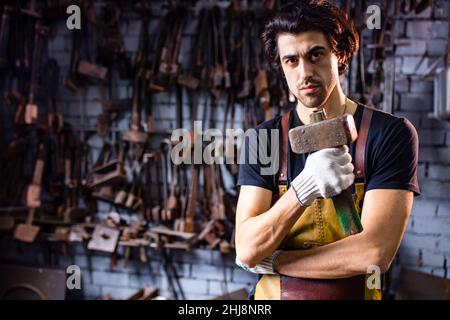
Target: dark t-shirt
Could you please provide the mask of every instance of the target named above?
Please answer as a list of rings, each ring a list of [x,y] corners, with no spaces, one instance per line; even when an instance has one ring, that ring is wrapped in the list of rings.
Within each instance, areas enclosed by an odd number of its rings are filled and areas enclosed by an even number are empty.
[[[413,191],[416,196],[420,194],[417,178],[418,150],[418,139],[416,130],[408,120],[377,110],[373,114],[366,144],[365,187],[366,191],[374,189],[400,189]],[[276,193],[278,192],[277,179],[276,173],[266,174],[261,174],[261,169],[270,167],[266,160],[260,161],[260,154],[261,143],[249,143],[250,139],[247,135],[241,154],[238,185],[250,185],[264,188]],[[297,154],[293,153],[289,144],[288,179],[288,185],[303,170],[308,154]],[[267,139],[265,144],[267,154],[271,156],[272,161],[278,161],[278,151],[270,153],[271,139],[270,129],[280,129],[281,115],[260,125],[254,129],[257,134],[263,129],[268,129]],[[359,131],[364,106],[358,104],[354,117],[357,130]],[[291,129],[302,124],[296,112],[291,112],[289,123]],[[356,142],[349,144],[349,149],[354,164]],[[257,156],[257,161],[252,161],[250,155]],[[274,141],[274,145],[279,145],[279,141]]]

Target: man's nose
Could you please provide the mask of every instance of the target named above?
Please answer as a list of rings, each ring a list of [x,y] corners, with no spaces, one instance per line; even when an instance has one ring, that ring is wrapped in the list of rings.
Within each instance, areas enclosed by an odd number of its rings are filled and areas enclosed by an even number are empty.
[[[298,78],[303,81],[305,79],[307,79],[311,77],[312,75],[312,69],[313,71],[312,65],[308,60],[304,59],[299,59],[299,62],[297,66]]]

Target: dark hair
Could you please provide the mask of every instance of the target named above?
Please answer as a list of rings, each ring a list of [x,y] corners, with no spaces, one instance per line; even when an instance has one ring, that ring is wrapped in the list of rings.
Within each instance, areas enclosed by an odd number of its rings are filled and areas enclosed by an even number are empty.
[[[351,58],[359,48],[359,36],[352,21],[348,18],[347,14],[333,4],[326,0],[303,0],[296,1],[285,6],[274,16],[266,23],[262,36],[262,40],[264,45],[264,52],[267,60],[276,70],[280,70],[280,66],[279,55],[277,45],[277,38],[280,33],[287,33],[296,34],[308,31],[320,31],[325,35],[329,42],[333,53],[343,58],[339,65],[339,74],[343,74],[348,67]]]

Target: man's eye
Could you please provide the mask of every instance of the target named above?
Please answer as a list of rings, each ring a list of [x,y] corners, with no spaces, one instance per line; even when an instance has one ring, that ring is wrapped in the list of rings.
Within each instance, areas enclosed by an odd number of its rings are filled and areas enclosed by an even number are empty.
[[[291,65],[297,63],[298,59],[296,58],[290,58],[286,59],[285,63],[289,65]]]
[[[318,60],[322,55],[322,53],[320,52],[313,52],[310,56],[311,60],[314,61]]]

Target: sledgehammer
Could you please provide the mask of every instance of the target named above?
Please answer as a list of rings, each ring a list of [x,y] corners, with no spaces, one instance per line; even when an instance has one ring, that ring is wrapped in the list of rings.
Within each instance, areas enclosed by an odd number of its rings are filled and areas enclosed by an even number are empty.
[[[289,131],[289,138],[292,151],[299,154],[309,153],[323,149],[342,146],[354,142],[358,136],[353,116],[349,114],[345,114],[342,116],[330,119],[326,119],[324,110],[314,111],[310,116],[311,124],[296,127]],[[350,189],[347,189],[332,198],[338,217],[341,228],[345,236],[360,233],[363,229],[360,219],[355,207]]]

